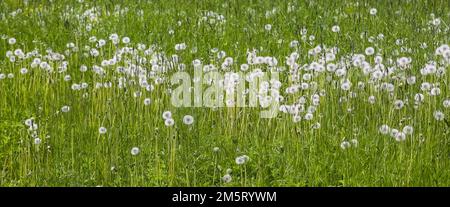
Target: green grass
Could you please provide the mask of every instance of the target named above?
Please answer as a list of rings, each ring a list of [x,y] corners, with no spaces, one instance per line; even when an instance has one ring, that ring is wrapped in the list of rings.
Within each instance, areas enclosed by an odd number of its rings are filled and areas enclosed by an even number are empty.
[[[434,53],[442,44],[450,44],[450,5],[447,0],[370,1],[366,0],[274,1],[211,0],[189,1],[86,1],[24,1],[4,0],[0,5],[0,74],[14,74],[14,78],[0,79],[0,186],[362,186],[450,186],[450,109],[443,106],[443,101],[450,98],[450,64]],[[193,73],[192,61],[197,59],[220,68],[223,61],[212,51],[213,47],[226,52],[226,56],[235,59],[231,70],[238,71],[242,63],[247,63],[247,51],[258,50],[257,55],[275,57],[285,70],[280,73],[281,93],[285,99],[282,104],[292,104],[302,96],[306,98],[305,111],[311,104],[310,96],[324,92],[313,118],[294,123],[291,115],[280,112],[275,119],[260,119],[260,108],[179,108],[172,106],[168,90],[173,88],[168,81],[177,68],[149,75],[152,68],[151,60],[177,54],[189,74]],[[341,78],[328,72],[315,73],[309,83],[316,82],[317,89],[300,90],[294,94],[286,94],[285,89],[295,83],[286,62],[291,53],[298,52],[299,57],[296,62],[301,66],[320,60],[324,53],[312,58],[307,52],[319,45],[328,48],[339,47],[334,63],[345,62],[347,69],[345,77]],[[383,59],[384,66],[398,68],[393,74],[373,82],[348,60],[351,55],[364,54],[366,47],[372,47]],[[135,54],[147,58],[146,64],[129,54],[124,54],[115,66],[105,66],[106,76],[101,76],[92,71],[92,67],[112,58],[117,50],[126,46],[137,48],[140,42],[152,48],[152,54],[146,56],[142,50]],[[118,86],[120,77],[139,82],[139,78],[117,72],[116,66],[128,67],[131,63],[148,72],[146,80],[155,86],[151,93],[137,84],[128,84],[124,89]],[[384,124],[401,131],[406,124],[414,127],[414,132],[401,142],[390,136],[381,134],[378,129]],[[96,47],[88,39],[93,36],[106,40],[106,45],[98,50],[100,55],[92,58],[85,46]],[[436,61],[445,75],[421,75],[420,70],[430,61]],[[20,48],[26,53],[35,50],[36,56],[13,62],[5,54]],[[39,126],[35,134],[43,141],[34,145],[34,137],[24,122],[32,116]],[[422,82],[432,83],[442,91],[439,96],[433,96],[420,90]],[[62,54],[67,62],[67,71],[58,71],[63,60],[48,60],[47,51]],[[226,21],[213,23],[201,20],[209,10],[223,16]],[[113,33],[131,38],[131,43],[114,45],[108,38]],[[52,73],[30,65],[35,57],[39,57],[53,68]],[[405,71],[394,64],[399,57],[409,57],[413,60]],[[164,126],[163,111],[172,111],[175,126]],[[341,142],[357,139],[359,145],[341,150]],[[341,91],[340,84],[346,78],[353,83],[349,91]],[[96,18],[80,18],[86,11],[96,7]],[[235,158],[245,154],[250,158],[244,165],[236,165]],[[422,92],[425,100],[415,109],[414,96]],[[192,115],[196,121],[191,125],[185,125],[182,120],[185,115]],[[74,83],[80,84],[86,82],[89,88],[76,91],[71,89]],[[392,93],[380,89],[383,82],[395,85]],[[393,102],[398,99],[405,101],[405,105],[401,110],[394,109]],[[436,120],[433,113],[439,109],[446,118],[441,121]],[[226,183],[222,180],[228,168],[233,181]],[[416,76],[416,84],[408,85],[405,79],[412,75]],[[186,50],[176,52],[175,44],[186,43]],[[109,83],[113,87],[96,89],[96,83]],[[365,60],[373,67],[375,57],[366,55]],[[257,68],[268,71],[267,65],[251,65],[251,70]],[[133,147],[139,147],[140,153],[134,157],[130,152]],[[71,41],[78,47],[78,52],[66,47]],[[434,27],[429,23],[438,17],[442,23]],[[83,74],[78,68],[84,64],[90,69]],[[330,28],[339,24],[340,32],[335,34]],[[375,105],[367,102],[369,95],[376,98]],[[166,58],[156,64],[167,67],[168,63]],[[289,47],[292,40],[300,41],[297,47]],[[61,112],[62,106],[71,106],[68,113]],[[107,133],[99,134],[100,126],[107,127]],[[371,8],[378,9],[375,17],[368,12]],[[166,80],[161,85],[154,82],[158,77]],[[145,97],[153,100],[149,106],[144,105]],[[7,42],[12,36],[18,42],[12,45]],[[21,68],[28,68],[28,74],[20,74]],[[270,31],[265,30],[266,23],[273,25]],[[307,28],[307,35],[302,37],[302,28]],[[71,75],[71,81],[63,81],[66,75]],[[141,97],[134,97],[134,92],[142,92]],[[299,70],[300,77],[308,71]],[[403,44],[397,45],[396,40],[402,40]],[[364,88],[358,86],[359,82],[364,83]],[[310,35],[315,37],[314,41],[309,40]],[[390,57],[394,63],[388,64]],[[384,38],[378,39],[380,33]]]

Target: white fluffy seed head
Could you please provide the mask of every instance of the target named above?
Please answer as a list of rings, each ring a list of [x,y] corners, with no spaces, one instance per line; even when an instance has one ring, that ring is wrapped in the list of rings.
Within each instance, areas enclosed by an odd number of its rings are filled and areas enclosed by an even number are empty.
[[[128,37],[123,37],[122,40],[123,43],[126,44],[130,43],[130,38]]]
[[[345,91],[346,91],[350,90],[351,86],[351,82],[347,81],[343,82],[341,85],[341,89]]]
[[[108,131],[107,130],[106,128],[102,126],[102,127],[99,128],[99,132],[100,134],[104,134]]]
[[[24,123],[26,126],[31,127],[33,123],[34,119],[32,118],[28,118],[30,119],[26,119]]]
[[[341,141],[340,147],[344,150],[348,149],[351,145],[348,141],[343,141],[342,143]]]
[[[365,54],[369,56],[373,55],[375,52],[374,48],[373,47],[369,47],[365,49]]]
[[[9,38],[8,40],[8,44],[13,45],[16,43],[16,39],[14,38]]]
[[[412,135],[414,130],[413,131],[413,127],[408,125],[404,127],[402,131],[404,134],[408,135]]]
[[[22,68],[20,71],[21,75],[22,73],[23,75],[28,73],[28,69],[26,68]]]
[[[390,136],[394,138],[396,138],[396,137],[399,132],[399,130],[395,129],[391,129],[390,132]]]
[[[396,141],[400,142],[406,140],[406,134],[402,132],[398,132],[395,137]]]
[[[388,135],[390,131],[390,127],[388,125],[384,124],[385,125],[381,125],[379,129],[380,133],[386,135],[387,133]]]
[[[449,108],[450,106],[450,99],[447,99],[443,101],[443,107],[445,108]]]
[[[401,100],[396,100],[394,103],[394,108],[398,110],[402,108],[403,108],[404,104],[405,103]]]
[[[445,116],[443,112],[439,111],[435,111],[433,115],[434,115],[434,117],[437,121],[441,121],[444,120]]]
[[[35,138],[34,140],[34,144],[37,145],[41,144],[41,142],[42,142],[40,138]]]
[[[189,115],[185,115],[183,118],[183,123],[187,125],[189,125],[193,124],[194,120],[193,116]]]
[[[172,113],[169,111],[165,111],[165,113],[164,111],[162,115],[163,119],[171,119],[172,117]]]
[[[440,88],[435,87],[430,90],[430,95],[432,96],[436,96],[440,95],[441,91]]]
[[[353,147],[357,147],[359,143],[357,139],[353,139],[352,138],[351,143]]]
[[[131,150],[131,154],[134,156],[138,155],[140,153],[140,149],[137,147],[133,147]]]
[[[334,25],[332,28],[332,32],[336,33],[340,32],[340,27],[338,25]]]
[[[218,147],[214,147],[213,150],[213,152],[219,152],[220,148]]]
[[[172,118],[169,118],[165,120],[165,125],[169,127],[174,125],[175,122],[174,121]]]
[[[232,179],[231,175],[227,174],[223,176],[222,179],[224,183],[229,183],[233,180]]]
[[[242,156],[235,157],[237,158],[235,160],[236,164],[241,165],[248,161],[248,156],[244,155]]]
[[[313,118],[313,114],[311,113],[307,113],[304,115],[304,119],[307,120],[312,120]]]
[[[369,96],[368,101],[370,104],[375,104],[376,100],[375,96]]]
[[[145,100],[144,98],[144,105],[148,106],[149,105],[151,104],[151,99],[150,98],[146,98]]]
[[[70,107],[68,106],[63,106],[61,109],[62,112],[66,113],[70,111]]]

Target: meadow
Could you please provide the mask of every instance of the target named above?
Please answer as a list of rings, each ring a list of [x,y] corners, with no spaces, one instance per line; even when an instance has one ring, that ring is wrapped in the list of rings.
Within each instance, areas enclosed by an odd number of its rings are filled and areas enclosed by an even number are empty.
[[[103,0],[99,1],[77,0],[2,0],[0,4],[0,186],[450,186],[450,4],[448,0],[406,0],[402,1],[364,0],[258,0],[151,0]],[[216,96],[212,105],[177,105],[173,103],[176,92],[192,92],[210,87],[220,89],[223,93]],[[194,77],[186,87],[172,79],[180,73]],[[247,104],[238,105],[236,100],[224,98],[227,93],[243,97]],[[277,110],[273,117],[262,117],[261,112],[273,106]],[[195,71],[221,75],[196,79]],[[257,105],[248,105],[251,94],[257,98]],[[198,96],[189,93],[192,103]],[[238,91],[239,82],[246,88]],[[276,75],[263,79],[266,74]]]

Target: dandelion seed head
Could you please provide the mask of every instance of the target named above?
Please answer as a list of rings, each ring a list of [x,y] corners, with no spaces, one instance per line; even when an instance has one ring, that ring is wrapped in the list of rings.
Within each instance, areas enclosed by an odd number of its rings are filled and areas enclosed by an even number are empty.
[[[227,174],[222,177],[222,181],[225,183],[229,183],[233,180],[232,179],[231,175]]]
[[[427,82],[425,82],[421,84],[421,90],[423,91],[427,91],[431,89],[431,84]]]
[[[369,56],[373,55],[375,52],[374,48],[373,47],[369,47],[365,49],[365,54]]]
[[[34,144],[37,145],[41,144],[42,140],[39,138],[35,138],[34,140]]]
[[[357,147],[358,145],[359,144],[357,139],[353,139],[350,141],[353,146],[353,147]]]
[[[369,96],[368,98],[368,102],[371,104],[375,104],[376,100],[375,96]]]
[[[185,115],[183,118],[183,123],[187,125],[189,125],[193,124],[194,120],[193,116],[189,115]]]
[[[398,132],[395,136],[396,141],[401,142],[401,141],[405,141],[406,139],[406,134],[402,132]]]
[[[149,105],[151,104],[151,99],[149,98],[145,98],[144,101],[144,105],[148,106]]]
[[[84,65],[80,66],[80,70],[79,68],[80,72],[86,72],[88,69],[88,67]]]
[[[137,147],[133,147],[131,150],[131,154],[134,156],[138,155],[140,153],[140,149]]]
[[[71,80],[71,76],[70,75],[66,75],[64,78],[64,82],[65,81],[67,82]]]
[[[346,91],[350,90],[351,86],[351,83],[348,81],[346,81],[341,84],[341,89],[345,91]]]
[[[345,150],[349,148],[351,145],[348,141],[343,141],[343,143],[342,141],[340,145],[341,149]]]
[[[174,125],[175,122],[174,121],[172,118],[167,118],[169,119],[166,119],[164,123],[165,123],[165,125],[169,127]]]
[[[20,71],[21,75],[22,73],[23,75],[28,73],[28,69],[26,68],[22,68]]]
[[[172,113],[169,111],[165,111],[165,113],[164,111],[162,115],[163,119],[171,119],[172,117]]]
[[[236,164],[241,165],[243,165],[247,160],[248,159],[244,156],[237,156],[235,160]]]
[[[407,78],[407,83],[410,85],[414,85],[416,82],[416,77],[415,76],[411,76]]]
[[[242,155],[243,159],[244,157],[245,162],[248,162],[250,160],[249,156],[245,155]]]
[[[243,64],[240,66],[240,70],[244,72],[248,70],[249,69],[249,65],[247,64]]]
[[[399,130],[397,129],[391,129],[390,132],[390,136],[394,138],[396,138],[398,133],[399,133]]]
[[[425,98],[423,94],[419,93],[417,94],[415,94],[414,99],[415,101],[419,103],[422,102],[423,102],[424,98]]]
[[[332,32],[336,33],[340,32],[340,27],[338,25],[334,25],[332,28]]]
[[[430,90],[430,95],[432,96],[436,96],[440,95],[441,91],[440,88],[435,87]]]
[[[66,113],[70,111],[70,107],[68,106],[63,106],[61,109],[62,112]]]
[[[123,43],[126,44],[130,43],[130,38],[128,37],[123,37],[122,40]]]
[[[319,122],[317,122],[311,126],[313,127],[311,128],[316,129],[320,129],[321,125]]]
[[[26,119],[24,123],[26,126],[31,127],[34,121],[34,118],[28,118],[30,119]]]
[[[102,126],[103,127],[100,127],[98,131],[99,131],[100,134],[104,134],[108,131],[107,130],[106,128]]]
[[[311,113],[307,113],[304,115],[304,119],[307,120],[312,120],[313,118],[313,114]]]
[[[441,121],[444,120],[445,116],[443,112],[438,110],[433,113],[434,117],[437,121]]]
[[[443,107],[445,108],[449,108],[450,106],[450,99],[447,99],[443,101]]]
[[[404,127],[402,131],[404,134],[408,135],[412,135],[414,130],[413,131],[413,127],[409,125],[408,125]]]
[[[16,39],[14,38],[9,38],[8,40],[8,44],[13,45],[16,43]]]
[[[394,108],[398,110],[403,108],[404,104],[405,103],[401,100],[396,100],[394,103]]]

